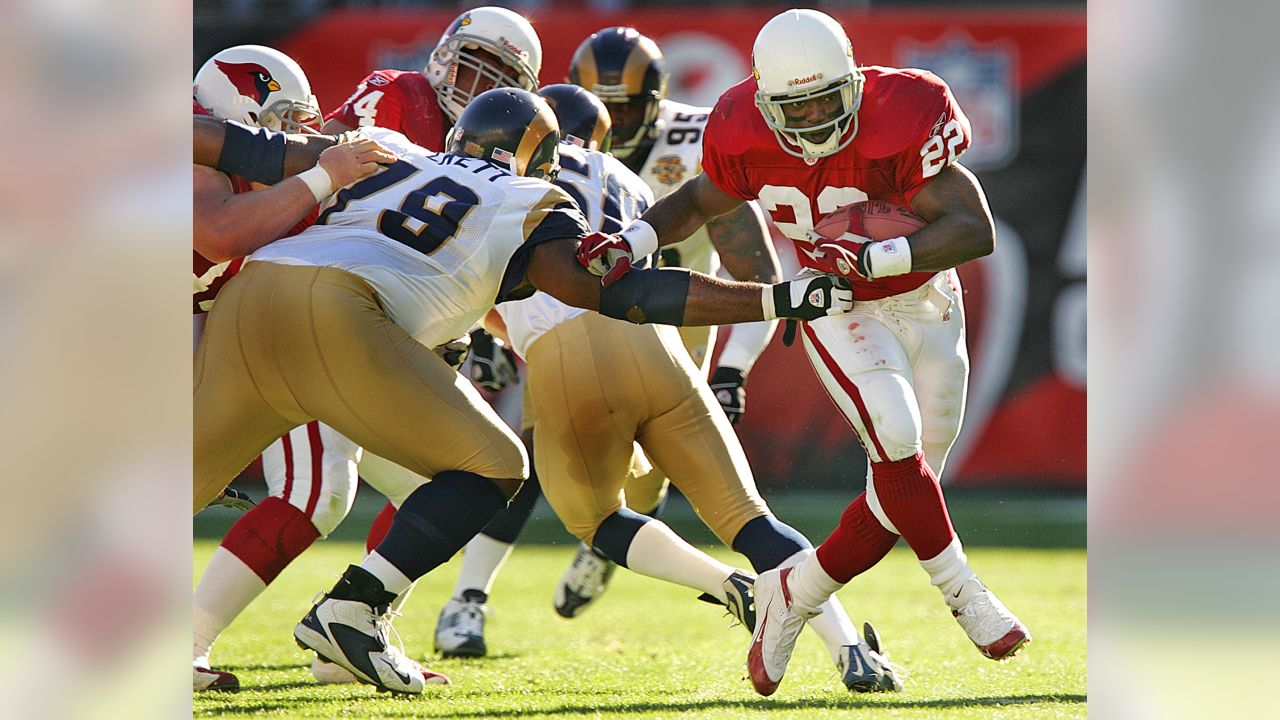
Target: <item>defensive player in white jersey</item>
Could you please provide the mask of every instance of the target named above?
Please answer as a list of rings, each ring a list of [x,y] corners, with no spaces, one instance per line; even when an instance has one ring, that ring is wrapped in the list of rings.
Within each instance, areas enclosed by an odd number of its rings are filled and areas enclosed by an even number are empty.
[[[390,130],[364,129],[401,158],[381,172],[338,193],[312,228],[259,250],[224,289],[196,353],[194,402],[196,426],[193,493],[198,507],[206,503],[275,436],[312,419],[320,418],[370,451],[431,480],[405,498],[385,539],[359,566],[352,566],[294,630],[297,641],[369,683],[397,692],[421,693],[425,683],[420,668],[386,646],[386,604],[417,578],[446,561],[502,507],[527,474],[527,457],[516,439],[474,389],[428,348],[461,335],[497,302],[525,297],[539,288],[568,303],[636,323],[715,324],[783,318],[811,319],[848,310],[852,300],[846,280],[825,275],[772,285],[732,283],[678,269],[636,270],[606,285],[576,265],[576,246],[611,241],[611,237],[588,231],[584,217],[565,193],[544,180],[557,172],[558,124],[544,101],[527,91],[504,88],[482,93],[461,115],[444,154],[429,154]]]
[[[636,326],[617,322],[568,305],[542,292],[527,299],[497,305],[504,332],[527,363],[530,408],[534,421],[533,457],[546,497],[565,526],[586,545],[610,560],[644,574],[704,591],[704,599],[724,602],[745,625],[754,625],[748,577],[680,542],[662,522],[633,511],[622,491],[632,465],[633,442],[666,471],[706,524],[724,544],[745,555],[757,571],[801,559],[812,546],[800,533],[778,520],[760,497],[744,453],[726,416],[721,412],[698,367],[684,351],[676,328],[663,325]],[[639,215],[653,199],[647,185],[612,156],[565,142],[561,147],[559,184],[585,208],[592,227],[616,231]],[[871,628],[867,644],[861,641],[841,606],[833,600],[823,607],[828,622],[814,626],[828,646],[848,688],[861,691],[900,689],[900,682],[879,651],[879,640]],[[563,85],[540,90],[555,99],[556,115],[572,127],[576,118],[592,118],[599,101],[580,87]]]
[[[680,103],[666,98],[669,78],[664,57],[656,43],[631,27],[609,27],[590,35],[576,50],[569,69],[569,81],[585,88],[607,103],[616,136],[610,151],[648,184],[657,199],[671,193],[701,171],[702,137],[710,109]],[[714,275],[722,265],[736,280],[776,281],[780,270],[757,204],[748,202],[736,211],[707,223],[683,241],[662,250],[658,266],[679,266]],[[714,372],[709,372],[716,339],[716,327],[684,327],[679,331],[685,346],[733,425],[739,422],[745,409],[745,378],[773,335],[776,323],[741,324],[733,328]],[[606,589],[612,566],[583,546],[556,589],[556,611],[569,618],[587,607]],[[643,514],[658,515],[666,497],[666,476],[660,467],[626,485],[627,504]]]
[[[291,560],[320,537],[327,535],[345,515],[355,494],[357,448],[325,426],[313,421],[287,434],[263,452],[263,468],[269,496],[237,521],[216,549],[195,590],[193,613],[193,690],[235,689],[240,684],[234,674],[210,667],[209,654],[218,636]],[[244,256],[280,236],[299,232],[313,221],[316,204],[337,189],[377,170],[376,162],[394,159],[367,138],[325,150],[318,165],[299,176],[269,187],[198,165],[193,167],[194,275],[194,337],[198,341],[205,319],[221,287],[238,271]],[[250,45],[230,48],[215,54],[196,74],[193,90],[195,112],[274,129],[314,131],[320,112],[301,67],[286,55],[268,47]]]
[[[721,95],[707,127],[703,174],[659,202],[622,234],[618,247],[602,242],[585,249],[579,260],[609,278],[619,275],[612,267],[684,237],[704,221],[757,198],[774,212],[780,229],[797,242],[801,263],[812,271],[836,271],[852,280],[859,301],[849,316],[805,325],[804,346],[821,382],[866,449],[869,461],[866,491],[850,502],[834,531],[814,553],[794,567],[761,574],[757,583],[758,623],[748,658],[749,676],[760,694],[772,694],[781,682],[797,636],[816,604],[883,559],[900,537],[907,542],[962,629],[982,654],[997,661],[1012,656],[1031,638],[1028,630],[977,577],[951,524],[939,481],[963,416],[968,366],[962,297],[953,267],[994,251],[994,226],[984,193],[974,176],[956,161],[969,145],[970,125],[943,80],[923,70],[856,66],[852,43],[835,19],[814,10],[788,10],[769,21],[755,38],[752,75]],[[928,223],[908,236],[873,241],[860,232],[864,199],[907,206]],[[832,239],[814,230],[815,219],[836,211],[843,212],[854,229]]]

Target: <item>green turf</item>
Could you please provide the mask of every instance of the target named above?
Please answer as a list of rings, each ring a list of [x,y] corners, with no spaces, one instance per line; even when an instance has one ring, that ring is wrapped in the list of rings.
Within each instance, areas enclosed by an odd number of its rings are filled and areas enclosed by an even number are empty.
[[[193,705],[196,717],[264,716],[322,718],[674,718],[1049,718],[1086,716],[1086,605],[1085,551],[1076,549],[975,549],[969,553],[974,567],[1031,628],[1035,639],[1015,660],[998,664],[981,657],[959,629],[909,551],[899,546],[886,560],[839,594],[856,623],[868,618],[877,624],[891,657],[910,673],[905,691],[896,695],[858,696],[844,690],[822,645],[809,631],[803,634],[783,685],[771,699],[756,696],[745,677],[744,657],[749,636],[712,606],[695,601],[691,591],[619,570],[606,597],[576,620],[561,620],[550,607],[553,588],[572,555],[568,546],[518,547],[495,585],[487,637],[492,657],[480,660],[433,660],[430,666],[453,677],[453,686],[429,688],[424,696],[404,698],[381,694],[367,686],[318,686],[310,676],[307,657],[292,643],[291,629],[317,591],[329,587],[343,567],[360,556],[358,543],[326,540],[306,553],[232,626],[215,647],[214,664],[237,673],[246,689],[234,694],[196,694]],[[430,651],[436,615],[457,577],[457,559],[422,582],[396,625],[410,654],[418,658]],[[215,545],[209,540],[196,541],[195,568],[200,573]],[[717,548],[711,552],[736,565],[739,557]]]

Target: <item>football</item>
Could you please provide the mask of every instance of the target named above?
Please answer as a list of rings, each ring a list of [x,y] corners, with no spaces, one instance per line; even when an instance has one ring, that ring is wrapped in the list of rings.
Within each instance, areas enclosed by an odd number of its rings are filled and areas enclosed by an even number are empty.
[[[926,221],[908,209],[883,201],[872,201],[868,200],[842,207],[822,217],[815,225],[815,231],[825,239],[836,239],[847,232],[879,241],[901,236],[907,236],[926,225]]]

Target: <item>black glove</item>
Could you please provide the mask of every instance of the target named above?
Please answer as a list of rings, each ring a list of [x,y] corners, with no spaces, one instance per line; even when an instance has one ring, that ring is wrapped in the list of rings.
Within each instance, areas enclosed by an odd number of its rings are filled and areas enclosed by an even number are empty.
[[[516,360],[514,352],[507,347],[503,341],[482,330],[474,330],[471,335],[471,379],[481,387],[495,392],[501,390],[517,378]]]
[[[741,371],[735,368],[724,366],[720,366],[715,369],[710,378],[709,385],[718,402],[726,414],[731,424],[735,425],[740,421],[745,410],[745,378]]]
[[[456,371],[460,368],[467,358],[471,343],[471,338],[468,334],[449,342],[435,347],[433,351],[439,356]]]
[[[852,309],[854,299],[851,283],[845,278],[807,270],[793,280],[772,285],[773,316],[765,319],[793,319],[809,321],[832,315],[842,314]]]
[[[209,504],[212,506],[220,506],[245,512],[253,508],[256,504],[249,495],[235,489],[228,487],[214,500]]]

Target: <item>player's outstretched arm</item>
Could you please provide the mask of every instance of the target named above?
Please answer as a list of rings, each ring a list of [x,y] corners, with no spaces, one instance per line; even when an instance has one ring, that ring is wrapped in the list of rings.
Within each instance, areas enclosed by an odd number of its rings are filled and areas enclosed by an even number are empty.
[[[247,193],[234,194],[229,178],[223,173],[201,165],[193,165],[193,201],[194,249],[211,262],[220,262],[244,256],[281,236],[305,217],[317,203],[326,199],[336,190],[371,174],[377,170],[380,162],[395,162],[395,156],[373,140],[361,139],[326,149],[320,156],[316,167],[267,188]]]
[[[209,116],[193,115],[193,163],[244,177],[252,181],[267,184],[275,184],[284,178],[299,174],[315,166],[320,154],[326,149],[339,143],[339,138],[329,135],[288,134],[253,128]]]
[[[923,187],[911,201],[912,210],[929,222],[927,226],[911,234],[908,239],[910,248],[910,271],[939,271],[951,268],[993,252],[995,245],[994,223],[984,194],[977,180],[968,169],[956,162],[942,170]]]
[[[717,187],[704,174],[700,174],[673,192],[660,199],[638,219],[616,236],[608,236],[600,241],[582,244],[577,254],[578,262],[594,274],[605,277],[607,285],[627,270],[634,260],[649,255],[661,247],[683,240],[709,221],[736,210],[744,201],[725,193]]]
[[[716,325],[786,318],[811,320],[848,311],[852,306],[852,290],[845,279],[826,275],[811,275],[797,280],[769,285],[751,282],[730,282],[678,268],[632,270],[610,285],[604,286],[598,277],[585,270],[576,259],[577,238],[566,238],[540,244],[533,249],[526,275],[531,284],[565,303],[636,323],[656,323],[683,326]]]

